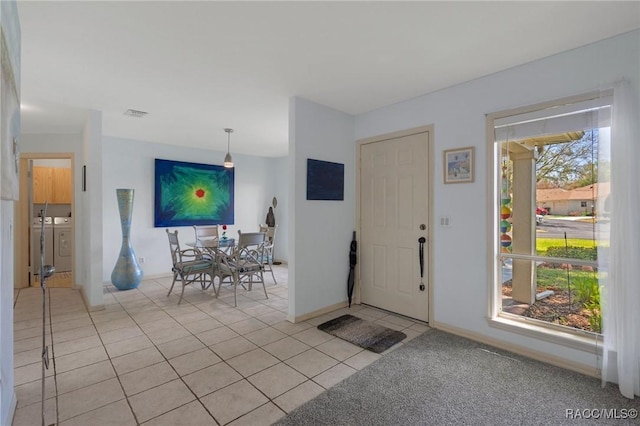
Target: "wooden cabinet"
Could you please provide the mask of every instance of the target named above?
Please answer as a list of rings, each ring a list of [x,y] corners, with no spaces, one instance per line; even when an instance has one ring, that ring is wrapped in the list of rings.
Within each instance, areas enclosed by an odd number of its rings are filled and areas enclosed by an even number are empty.
[[[33,167],[33,202],[36,204],[42,204],[47,201],[52,202],[51,197],[53,193],[53,182],[52,180],[53,168],[47,167]]]
[[[33,202],[36,204],[42,204],[47,201],[51,204],[71,204],[72,195],[71,192],[71,168],[43,167],[33,167],[33,189],[34,195]]]
[[[52,180],[53,180],[53,199],[52,203],[57,204],[71,204],[72,195],[71,194],[71,168],[54,168]]]

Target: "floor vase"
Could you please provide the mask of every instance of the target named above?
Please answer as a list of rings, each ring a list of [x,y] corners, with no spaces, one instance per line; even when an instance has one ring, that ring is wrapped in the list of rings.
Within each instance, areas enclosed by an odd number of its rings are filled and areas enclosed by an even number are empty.
[[[131,223],[134,195],[134,189],[116,189],[116,191],[122,232],[122,243],[120,252],[111,276],[111,280],[114,286],[120,290],[127,290],[137,288],[143,276],[143,272],[133,249],[130,238]]]

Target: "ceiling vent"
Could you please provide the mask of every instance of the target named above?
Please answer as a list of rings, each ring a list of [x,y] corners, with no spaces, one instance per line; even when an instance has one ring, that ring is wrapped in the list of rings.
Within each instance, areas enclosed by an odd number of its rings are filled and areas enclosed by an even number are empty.
[[[138,118],[142,118],[144,117],[149,113],[147,112],[131,109],[129,109],[124,112],[125,117],[126,116],[128,116]]]

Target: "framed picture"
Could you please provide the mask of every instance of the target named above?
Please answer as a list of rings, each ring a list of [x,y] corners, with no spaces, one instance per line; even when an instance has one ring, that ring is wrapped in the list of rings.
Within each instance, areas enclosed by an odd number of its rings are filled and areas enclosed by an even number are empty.
[[[155,208],[154,227],[226,224],[234,224],[234,168],[228,169],[223,166],[175,161],[159,159],[155,159]]]
[[[474,181],[474,147],[467,147],[457,149],[444,151],[444,184],[457,183],[468,183]]]
[[[307,159],[307,200],[327,200],[340,201],[344,200],[344,164],[311,159]]]

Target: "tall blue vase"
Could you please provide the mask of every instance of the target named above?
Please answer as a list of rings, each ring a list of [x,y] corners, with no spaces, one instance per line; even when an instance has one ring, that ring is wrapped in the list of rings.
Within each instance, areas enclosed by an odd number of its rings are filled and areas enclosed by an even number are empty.
[[[127,290],[137,288],[143,276],[143,272],[139,264],[130,240],[130,233],[132,212],[134,196],[134,189],[116,189],[120,218],[122,233],[122,244],[119,256],[111,276],[111,280],[115,287],[121,290]]]

